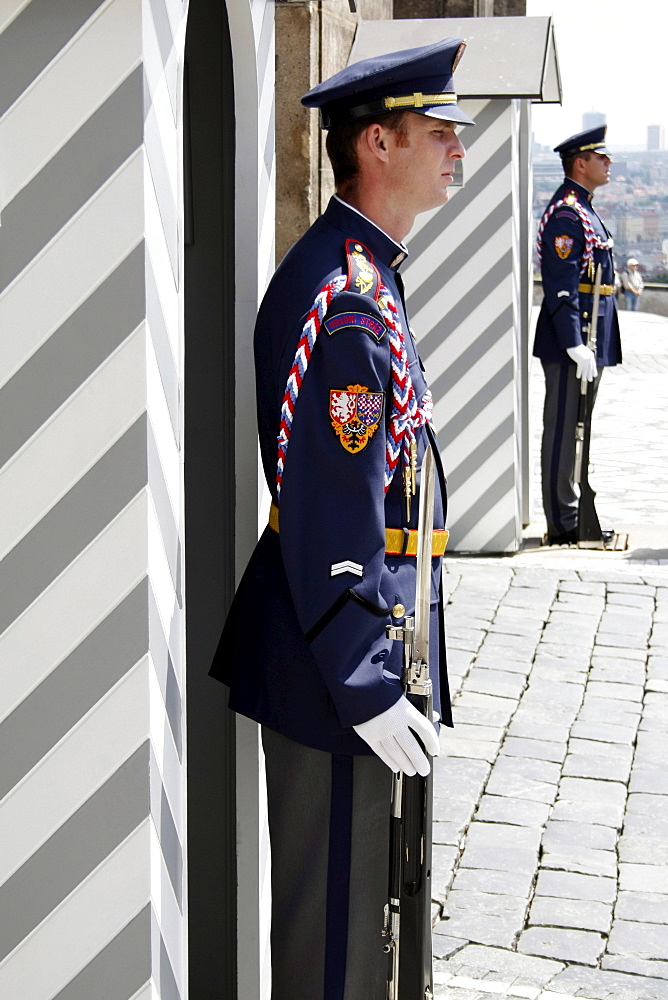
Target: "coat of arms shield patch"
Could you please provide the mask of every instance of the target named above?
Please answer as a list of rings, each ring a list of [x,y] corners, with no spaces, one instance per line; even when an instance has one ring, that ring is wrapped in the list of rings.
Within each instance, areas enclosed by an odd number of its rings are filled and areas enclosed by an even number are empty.
[[[330,389],[329,412],[332,426],[344,449],[353,454],[361,452],[366,446],[378,427],[382,416],[384,397],[384,392],[369,392],[368,387],[358,384],[352,384],[343,389]]]
[[[571,253],[573,246],[573,238],[563,235],[554,237],[554,247],[556,252],[561,259],[566,259]]]

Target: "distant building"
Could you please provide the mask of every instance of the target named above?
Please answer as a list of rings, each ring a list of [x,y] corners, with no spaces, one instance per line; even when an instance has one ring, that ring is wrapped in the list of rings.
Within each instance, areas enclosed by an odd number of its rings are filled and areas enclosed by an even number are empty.
[[[610,176],[613,181],[620,178],[624,178],[628,176],[628,167],[626,161],[617,160],[613,160],[610,167]]]
[[[664,129],[663,125],[649,125],[647,128],[647,151],[660,151],[664,149]]]
[[[606,124],[606,114],[601,112],[592,111],[583,113],[582,120],[582,131],[594,128],[598,126]]]

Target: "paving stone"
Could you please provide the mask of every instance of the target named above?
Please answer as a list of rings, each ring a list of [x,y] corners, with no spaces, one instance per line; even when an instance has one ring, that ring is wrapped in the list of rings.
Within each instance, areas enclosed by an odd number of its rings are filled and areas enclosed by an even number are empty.
[[[453,624],[448,620],[447,629],[448,648],[477,652],[481,645],[486,633],[480,630],[469,629]]]
[[[625,763],[631,764],[633,760],[633,749],[630,744],[620,743],[604,743],[594,740],[590,740],[574,737],[569,742],[569,751],[574,754],[590,756],[600,756],[609,759],[613,759]]]
[[[647,656],[647,647],[644,643],[640,646],[614,641],[621,638],[621,637],[610,634],[603,636],[597,634],[596,640],[592,652],[592,656],[609,656],[621,659],[628,659],[639,662],[646,662]]]
[[[570,777],[563,777],[560,783],[559,790],[559,798],[571,801],[598,802],[604,805],[610,804],[614,807],[619,804],[626,805],[627,791],[625,784],[620,782],[609,782],[586,778]]]
[[[542,867],[546,869],[555,869],[570,872],[602,876],[615,877],[617,873],[617,855],[615,851],[607,851],[592,849],[576,845],[564,845],[553,851],[544,851],[541,861]]]
[[[612,971],[593,969],[572,965],[556,975],[549,983],[551,989],[561,989],[579,995],[583,994],[596,1000],[652,1000],[668,1000],[668,985],[658,979],[640,979],[636,976]]]
[[[485,638],[482,648],[488,652],[492,650],[497,651],[500,656],[523,660],[532,659],[537,644],[533,638],[489,632]]]
[[[623,835],[620,839],[618,847],[618,854],[620,861],[643,864],[650,858],[654,864],[668,865],[668,822],[655,819],[648,821],[647,817],[632,817],[627,812]]]
[[[464,723],[459,723],[456,727],[454,731],[447,733],[462,741],[466,741],[470,740],[476,742],[480,741],[495,742],[500,742],[504,737],[506,729],[502,726],[492,726]]]
[[[525,680],[523,675],[502,670],[492,670],[480,668],[476,665],[471,669],[464,685],[465,690],[491,695],[499,695],[504,698],[519,699],[525,687]]]
[[[609,828],[617,832],[621,830],[624,822],[624,802],[614,804],[610,803],[601,804],[597,801],[573,801],[559,798],[554,804],[551,814],[551,818],[556,821],[577,822]]]
[[[538,862],[538,850],[541,830],[526,827],[512,826],[501,824],[490,824],[474,822],[469,828],[462,859],[466,867],[518,872],[534,872]],[[514,836],[514,840],[508,837],[505,831],[510,831]]]
[[[640,707],[636,702],[595,697],[590,695],[586,694],[583,700],[578,716],[580,720],[592,720],[606,722],[610,724],[633,725],[640,715]]]
[[[508,824],[520,826],[537,827],[542,827],[547,820],[549,813],[549,805],[541,802],[484,794],[480,802],[476,814],[476,819],[483,822]]]
[[[440,997],[446,997],[450,1000],[489,1000],[483,994],[478,991],[457,988],[447,985],[435,987],[435,996]]]
[[[518,950],[525,953],[544,956],[587,965],[596,965],[604,949],[605,941],[600,934],[593,932],[560,928],[533,927],[521,933],[518,943]]]
[[[540,985],[546,984],[564,970],[564,964],[557,961],[506,951],[500,949],[470,944],[455,956],[448,964],[448,968],[462,966],[466,963],[471,966],[480,968],[490,973],[496,973],[504,977],[515,976]]]
[[[624,701],[643,702],[644,685],[640,685],[628,683],[601,682],[590,679],[588,685],[588,695],[608,699],[616,699]]]
[[[476,798],[463,799],[435,794],[445,791],[441,788],[435,789],[434,804],[434,820],[438,822],[451,823],[461,828],[469,823],[474,811],[476,802]]]
[[[637,793],[631,793],[628,798],[627,810],[630,816],[646,816],[651,817],[653,821],[658,819],[663,820],[668,820],[668,796],[664,795],[660,795]]]
[[[619,614],[612,612],[604,612],[600,619],[599,630],[602,634],[618,635],[630,635],[643,640],[646,645],[652,628],[652,617],[650,613],[634,614]]]
[[[621,891],[650,892],[668,894],[668,866],[645,864],[619,863],[619,886]]]
[[[539,681],[530,685],[531,696],[538,699],[553,710],[558,707],[568,708],[577,711],[582,701],[582,690],[580,685],[560,682]]]
[[[552,897],[534,896],[529,915],[528,924],[532,926],[538,926],[567,927],[607,933],[610,928],[612,920],[612,905],[590,900],[560,899]]]
[[[668,693],[668,679],[649,679],[646,684],[646,690],[652,692]]]
[[[650,596],[654,601],[655,588],[649,586],[640,578],[632,580],[629,578],[623,581],[610,582],[608,585],[608,595],[618,593]]]
[[[542,847],[544,851],[553,851],[558,850],[567,844],[576,845],[593,849],[610,851],[615,849],[617,841],[617,832],[612,827],[581,822],[566,822],[550,819],[545,828],[542,840]]]
[[[461,717],[461,721],[473,722],[477,719],[481,724],[498,725],[507,725],[517,707],[516,700],[464,690],[458,698],[453,709],[453,715],[456,711],[455,726],[464,709],[468,713],[468,717]]]
[[[608,781],[624,782],[628,780],[631,769],[631,761],[617,760],[598,755],[590,755],[569,753],[564,761],[563,774],[569,777],[592,778]]]
[[[434,797],[462,798],[466,800],[470,799],[471,795],[477,796],[476,790],[482,787],[487,779],[490,768],[486,762],[461,758],[455,758],[442,755],[434,759]]]
[[[444,845],[459,846],[462,838],[465,827],[455,823],[434,820],[432,828],[433,833],[432,838],[434,844]]]
[[[648,892],[619,892],[615,910],[615,917],[620,920],[645,922],[668,926],[668,894],[663,895],[658,893]]]
[[[610,935],[607,951],[611,954],[619,954],[632,955],[644,959],[656,959],[665,962],[668,969],[668,934],[666,928],[655,923],[619,920],[615,918]]]
[[[594,742],[598,742],[606,744],[615,743],[631,745],[635,739],[637,730],[637,720],[634,725],[622,726],[578,718],[571,729],[571,738],[584,739]]]
[[[631,955],[605,955],[602,962],[603,966],[608,969],[615,969],[645,977],[645,976],[660,977],[666,981],[666,995],[668,995],[668,962],[659,960],[645,959],[639,956]]]
[[[664,678],[668,677],[668,657],[659,657],[661,656],[649,655],[647,667],[649,677],[650,676]]]
[[[489,632],[499,634],[514,636],[521,636],[530,639],[535,643],[539,640],[542,629],[542,620],[540,625],[524,621],[519,618],[501,617],[497,614],[493,623],[490,625]]]
[[[655,644],[659,642],[663,644],[668,644],[668,625],[659,623],[655,623],[651,634],[651,638]]]
[[[446,932],[447,923],[439,921],[433,929],[432,940],[433,953],[435,959],[445,959],[458,952],[468,943],[467,939],[462,939],[453,937]]]
[[[452,845],[443,845],[434,843],[432,850],[432,899],[438,903],[444,903],[447,896],[447,892],[452,882],[454,870],[460,854],[459,848]]]
[[[622,607],[636,607],[651,611],[654,609],[654,600],[652,597],[629,594],[617,593],[609,593],[606,598],[606,602],[608,606],[616,605]]]
[[[533,740],[547,740],[552,742],[565,744],[569,738],[570,728],[567,724],[536,721],[534,717],[523,711],[521,706],[513,718],[507,731],[508,736]]]
[[[664,796],[668,794],[668,771],[665,766],[647,767],[641,767],[634,765],[631,775],[629,788],[631,792],[642,792]]]
[[[478,653],[475,661],[476,667],[479,667],[490,670],[498,670],[501,663],[504,670],[510,673],[518,674],[526,678],[532,670],[532,663],[531,658],[521,659],[513,659],[503,656],[502,658],[496,650],[483,650]]]
[[[588,664],[576,665],[572,663],[568,657],[557,659],[551,657],[539,656],[536,663],[532,667],[530,676],[533,683],[539,680],[556,680],[583,686],[588,674]]]
[[[580,580],[570,580],[562,583],[559,591],[568,593],[593,595],[603,597],[605,596],[606,590],[604,583],[587,582]]]
[[[534,878],[534,872],[518,872],[484,869],[466,868],[464,860],[456,872],[452,888],[465,891],[495,893],[503,895],[520,896],[528,898]]]
[[[486,787],[487,793],[551,803],[556,796],[556,785],[560,775],[560,767],[552,762],[531,760],[522,758],[499,757],[493,768]]]
[[[506,948],[512,947],[523,922],[510,915],[493,915],[468,911],[458,913],[446,921],[449,935],[455,937],[466,938],[472,942]]]
[[[450,756],[487,761],[490,765],[496,759],[499,749],[499,742],[464,740],[459,740],[456,734],[449,738],[446,751]]]
[[[523,896],[513,896],[505,894],[498,894],[467,890],[461,890],[454,887],[450,891],[445,905],[443,909],[443,919],[448,920],[459,914],[474,912],[482,915],[503,916],[513,917],[519,924],[523,924],[524,918],[528,905],[527,899]]]
[[[549,616],[548,623],[549,626],[558,626],[562,629],[571,631],[576,630],[578,634],[582,634],[582,632],[595,631],[602,615],[596,611],[592,612],[588,606],[586,610],[579,609],[578,611],[562,608],[558,604],[553,606]]]
[[[561,763],[566,755],[566,744],[543,740],[525,739],[509,736],[504,740],[501,750],[503,755],[551,761]]]
[[[616,880],[612,878],[598,877],[570,872],[541,870],[538,875],[536,886],[536,895],[572,899],[590,900],[606,903],[613,903],[616,899],[617,889]]]
[[[459,671],[468,669],[474,658],[474,654],[470,652],[460,650],[456,650],[448,648],[448,671]]]

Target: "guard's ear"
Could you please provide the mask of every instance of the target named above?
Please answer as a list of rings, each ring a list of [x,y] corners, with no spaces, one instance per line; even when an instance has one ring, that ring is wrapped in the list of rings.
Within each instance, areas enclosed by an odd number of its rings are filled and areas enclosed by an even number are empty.
[[[383,161],[388,159],[387,131],[383,126],[378,123],[372,123],[367,127],[362,135],[362,140],[367,151],[373,156]]]

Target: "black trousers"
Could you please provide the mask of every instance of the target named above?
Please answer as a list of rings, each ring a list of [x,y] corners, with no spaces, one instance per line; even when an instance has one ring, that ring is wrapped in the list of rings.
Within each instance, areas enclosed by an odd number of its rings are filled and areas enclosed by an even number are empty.
[[[331,754],[303,746],[263,727],[262,738],[266,761],[269,824],[272,860],[272,1000],[385,1000],[387,959],[382,950],[383,909],[387,899],[388,883],[390,806],[392,778],[390,770],[375,756],[350,756]]]
[[[543,431],[541,453],[542,497],[549,536],[559,535],[577,528],[579,498],[576,492],[573,477],[575,453],[575,435],[579,405],[581,381],[576,376],[576,364],[541,361],[545,377],[546,390],[543,417]],[[592,391],[592,405],[595,400],[602,373],[600,367]]]

